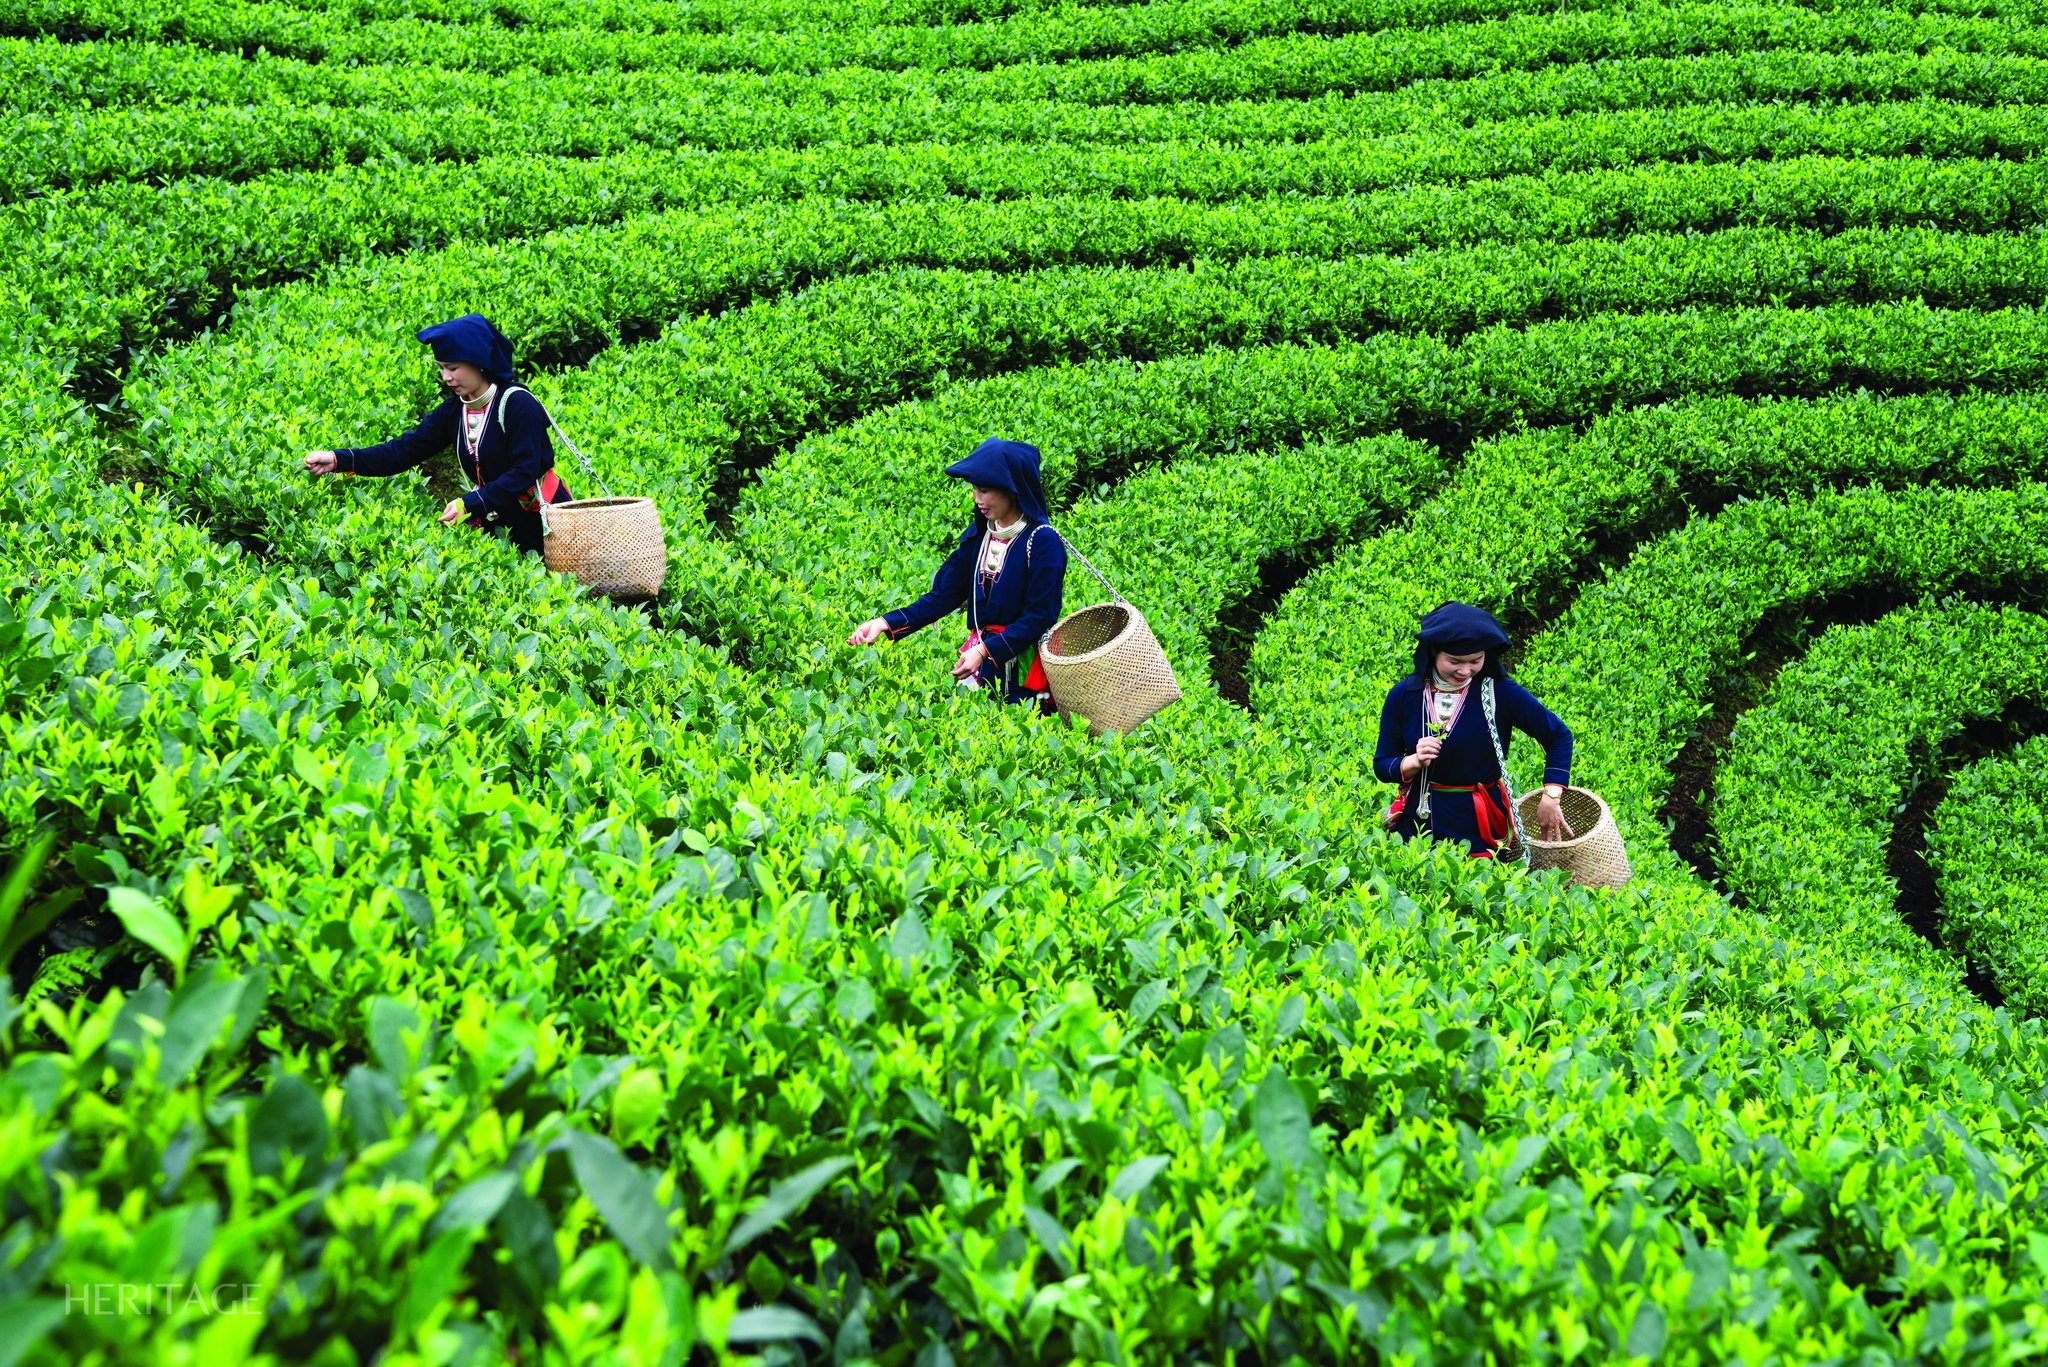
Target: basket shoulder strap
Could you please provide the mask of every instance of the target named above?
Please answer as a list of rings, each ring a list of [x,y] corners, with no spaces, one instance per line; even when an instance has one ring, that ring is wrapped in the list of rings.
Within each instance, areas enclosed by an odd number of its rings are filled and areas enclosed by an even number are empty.
[[[607,499],[613,496],[608,486],[596,472],[587,456],[558,424],[542,402],[524,386],[510,385],[502,391],[498,405],[498,420],[501,432],[505,430],[504,412],[506,403],[513,392],[527,393],[541,408],[549,429],[567,445],[575,457],[583,473],[602,488]]]
[[[1508,797],[1508,806],[1517,844],[1526,848],[1526,841],[1519,812],[1519,805],[1512,778],[1506,764],[1504,750],[1497,723],[1497,706],[1493,679],[1489,676],[1482,679],[1481,695],[1486,724],[1500,770],[1502,786]]]
[[[1068,553],[1079,560],[1098,581],[1114,602],[1121,605],[1128,602],[1075,545],[1072,540],[1055,529],[1055,535],[1059,536]],[[1027,544],[1027,564],[1029,553]],[[1050,523],[1040,524],[1049,527]]]
[[[1031,566],[1033,548],[1035,544],[1035,538],[1039,531],[1051,529],[1051,523],[1042,523],[1035,527],[1027,534],[1026,547],[1026,558],[1027,568]],[[1053,529],[1056,538],[1060,536],[1057,530]]]

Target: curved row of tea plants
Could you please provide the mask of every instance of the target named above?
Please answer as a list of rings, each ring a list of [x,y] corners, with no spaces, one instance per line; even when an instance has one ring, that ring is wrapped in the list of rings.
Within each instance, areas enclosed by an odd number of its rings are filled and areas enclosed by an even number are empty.
[[[1456,335],[1507,317],[1746,300],[1768,292],[1798,303],[1935,294],[1946,302],[1993,304],[2048,292],[2048,267],[2031,237],[1964,237],[1924,232],[1815,234],[1736,230],[1711,237],[1636,237],[1612,244],[1472,249],[1306,265],[1294,260],[1260,260],[1184,270],[1062,269],[1009,277],[943,272],[895,272],[840,281],[699,325],[555,378],[542,388],[586,445],[602,453],[615,481],[630,471],[655,483],[674,516],[692,520],[720,482],[771,457],[810,431],[898,400],[942,374],[1073,361],[1099,355],[1172,356],[1215,344],[1366,336],[1390,326]],[[299,483],[274,451],[261,469],[237,470],[219,451],[216,425],[202,473],[146,437],[146,446],[195,489],[241,475],[274,485]],[[212,419],[194,408],[200,385],[183,377],[213,358],[204,347],[179,355],[174,380],[182,397],[167,437]],[[268,521],[295,522],[309,495],[282,487],[259,500]],[[400,393],[417,389],[417,360],[399,353],[390,362]],[[879,344],[857,353],[839,339],[867,335]],[[1605,280],[1626,278],[1620,299],[1606,295]],[[217,371],[208,388],[234,383],[234,371]],[[879,320],[915,320],[917,331],[898,323],[883,336]]]
[[[2032,105],[1992,111],[1924,103],[1807,112],[1775,109],[1689,111],[1687,116],[1602,115],[1455,130],[1355,147],[1327,143],[1273,146],[1254,170],[1238,149],[1172,145],[1051,154],[1032,145],[950,146],[697,157],[639,152],[592,160],[495,157],[464,166],[370,167],[233,182],[193,179],[160,188],[123,184],[32,201],[9,210],[0,255],[25,283],[25,307],[50,345],[95,355],[148,341],[160,325],[221,309],[239,288],[316,271],[328,262],[404,246],[417,253],[459,241],[493,242],[665,211],[796,198],[816,207],[836,201],[1009,200],[1103,192],[1222,204],[1248,197],[1376,195],[1346,248],[1402,243],[1416,206],[1431,204],[1427,240],[1458,240],[1489,233],[1518,237],[1599,235],[1592,208],[1634,232],[1681,220],[1689,228],[1771,220],[1802,199],[1831,226],[1890,221],[2017,227],[2037,224],[2040,172],[2024,157],[2048,145],[2048,115]],[[1592,200],[1575,220],[1564,217],[1574,195]],[[1631,178],[1624,167],[1676,159]],[[723,225],[727,236],[751,231],[745,218]],[[1488,179],[1454,200],[1459,180]],[[1531,198],[1542,204],[1549,221],[1531,220]],[[1768,156],[1773,173],[1740,163]]]
[[[1758,403],[1705,397],[1597,418],[1583,433],[1555,430],[1483,441],[1471,449],[1455,482],[1401,526],[1339,554],[1295,589],[1266,622],[1252,658],[1254,702],[1261,712],[1283,718],[1306,706],[1368,708],[1401,669],[1390,645],[1408,635],[1420,614],[1448,598],[1480,596],[1511,619],[1541,614],[1572,578],[1596,572],[1635,538],[1670,527],[1696,505],[1717,506],[1735,497],[1777,497],[1810,486],[1862,483],[1893,487],[1919,482],[1992,484],[2044,474],[2035,448],[2044,435],[2042,397],[2034,392],[2000,393],[2008,384],[2039,384],[2016,373],[1957,395],[1910,393],[1922,385],[1939,390],[1986,382],[1966,364],[1931,376],[1909,361],[1897,372],[1867,367],[1858,379],[1881,392]],[[1383,663],[1357,682],[1324,661],[1362,656]],[[1470,561],[1431,565],[1425,548],[1450,544],[1471,548]],[[1508,499],[1518,510],[1513,520],[1494,513]]]
[[[1759,643],[1751,637],[1773,612],[1822,604],[1829,596],[1866,587],[1894,588],[1918,596],[1989,585],[2021,583],[2038,574],[2044,504],[2040,485],[1988,489],[1858,488],[1777,502],[1740,500],[1713,518],[1697,519],[1637,552],[1625,566],[1586,588],[1553,628],[1535,639],[1523,665],[1533,684],[1588,720],[1576,762],[1614,806],[1625,830],[1655,831],[1669,776],[1667,765],[1709,707],[1710,694]],[[1720,814],[1736,810],[1726,785],[1717,785],[1715,810],[1725,877],[1736,886],[1735,844]],[[1915,942],[1885,904],[1884,930],[1866,939],[1898,946]],[[1803,783],[1785,793],[1788,801],[1818,802]],[[1739,812],[1746,823],[1782,817]]]
[[[469,92],[455,75],[428,84],[437,102],[422,105],[421,83],[392,74],[376,85],[302,105],[291,98],[188,110],[133,107],[21,114],[0,160],[0,183],[9,198],[103,178],[250,173],[387,157],[471,159],[520,151],[595,156],[649,144],[714,149],[913,142],[1153,142],[1205,137],[1234,142],[1359,137],[1545,114],[1722,103],[1934,97],[1986,105],[2030,101],[2039,87],[2041,62],[2030,54],[1944,50],[1931,39],[1883,39],[1875,51],[1818,52],[1742,42],[1666,57],[1622,51],[1567,65],[1483,64],[1464,76],[1430,76],[1359,95],[1343,80],[1272,101],[1270,90],[1215,91],[1212,103],[1127,102],[1128,72],[1112,63],[1100,88],[961,91],[924,89],[840,90],[829,100],[783,102],[749,90],[730,98],[708,95],[663,73],[636,73],[599,82],[569,77],[558,91],[540,83],[508,106],[493,78]],[[1874,35],[1845,30],[1838,45],[1860,50]]]
[[[221,41],[228,49],[302,56],[321,66],[383,65],[603,76],[650,67],[679,72],[705,91],[776,103],[824,89],[842,100],[875,101],[922,88],[957,101],[1009,96],[1021,89],[1101,101],[1110,85],[1140,101],[1288,96],[1334,89],[1384,89],[1421,77],[1590,60],[1630,52],[1891,46],[2048,55],[2032,14],[1995,18],[1862,3],[1806,7],[1759,3],[1714,7],[1679,0],[1629,9],[1552,10],[1531,0],[1439,0],[1418,10],[1381,0],[1333,0],[1315,17],[1243,0],[1160,3],[1020,15],[989,25],[870,27],[830,34],[756,32],[733,36],[596,29],[520,32],[478,25],[454,42],[443,26],[429,22],[328,20],[322,48],[250,34]],[[244,11],[263,20],[322,22],[302,10],[251,4]],[[215,101],[236,102],[239,91],[220,86],[190,93]],[[1462,24],[1442,22],[1460,12],[1500,16]],[[951,46],[961,60],[935,62]],[[315,92],[333,79],[313,78]]]
[[[1887,870],[1886,848],[1893,817],[1942,741],[1969,719],[1993,715],[2033,684],[2010,665],[2048,650],[2048,619],[2019,609],[1958,601],[1899,611],[1866,627],[1842,627],[1825,634],[1806,656],[1777,675],[1765,700],[1738,722],[1717,779],[1715,806],[1723,872],[1731,889],[1763,913],[1787,921],[1802,934],[1837,935],[1928,952],[1894,910],[1899,890]],[[2041,577],[2043,539],[2038,525],[2007,520],[1996,530],[2024,530],[2034,541],[2009,547],[2009,574]],[[2037,485],[2020,497],[2041,504]],[[2008,875],[2024,878],[2026,866],[2020,863]]]
[[[1079,473],[1081,486],[1222,444],[1271,445],[1299,436],[1339,440],[1424,422],[1479,435],[1692,393],[1729,392],[1817,393],[1836,387],[1845,371],[1897,389],[2037,384],[2035,335],[2042,321],[2031,309],[1951,313],[1903,304],[1866,308],[1700,310],[1674,314],[1616,315],[1474,333],[1455,346],[1430,338],[1384,335],[1353,344],[1216,350],[1139,365],[1118,361],[1033,372],[959,386],[802,443],[747,491],[735,520],[736,541],[756,563],[776,570],[819,602],[846,613],[914,591],[916,576],[899,556],[902,544],[940,545],[955,514],[954,494],[935,478],[906,486],[894,470],[935,468],[963,431],[1030,430],[1044,439],[1054,489]],[[876,502],[886,486],[901,534],[820,549],[798,529],[821,518],[851,518]],[[1369,731],[1378,706],[1353,684],[1305,693],[1302,711],[1336,734]],[[1357,639],[1309,644],[1302,658],[1396,661],[1383,639],[1360,633]]]
[[[1978,761],[1957,772],[1928,830],[1926,857],[1937,879],[1943,930],[1958,953],[1987,966],[2010,1003],[2036,1016],[2048,1008],[2048,980],[2044,980],[2043,934],[2048,922],[2048,846],[2042,836],[2048,825],[2048,738],[2036,737],[2023,742],[2007,754]]]
[[[430,69],[588,74],[648,68],[708,73],[729,71],[813,75],[836,68],[981,70],[1016,64],[1230,48],[1295,32],[1335,37],[1542,13],[1544,0],[1438,0],[1422,6],[1389,0],[1322,0],[1312,7],[1261,0],[1161,0],[1143,5],[1042,7],[1003,16],[998,22],[847,22],[849,6],[827,5],[795,22],[729,32],[659,24],[541,26],[471,23],[453,36],[444,21],[409,15],[382,18],[266,4],[216,5],[203,12],[181,5],[174,37],[183,44],[237,54],[254,49],[325,65],[377,64]],[[50,27],[90,28],[103,37],[155,38],[148,12],[86,24],[46,6],[22,14],[0,13],[0,32],[47,31]],[[122,44],[143,71],[122,73],[129,80],[147,77],[149,46]],[[235,98],[235,87],[225,84],[199,94],[206,99]]]

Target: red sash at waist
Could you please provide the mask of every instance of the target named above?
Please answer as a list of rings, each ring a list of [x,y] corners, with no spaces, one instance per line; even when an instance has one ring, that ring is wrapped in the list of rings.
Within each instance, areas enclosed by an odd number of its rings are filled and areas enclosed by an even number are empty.
[[[1043,693],[1049,691],[1049,685],[1037,652],[1033,648],[1030,668],[1022,681],[1022,687],[1034,693]],[[971,634],[961,647],[963,653],[977,643],[979,634],[984,633],[1003,635],[1006,629],[1003,624],[985,624],[980,629],[980,633]]]

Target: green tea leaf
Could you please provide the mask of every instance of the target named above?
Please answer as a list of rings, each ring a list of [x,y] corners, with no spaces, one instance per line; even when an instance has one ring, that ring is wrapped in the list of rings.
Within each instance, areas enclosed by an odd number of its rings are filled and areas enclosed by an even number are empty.
[[[1666,1321],[1663,1311],[1656,1305],[1647,1301],[1639,1307],[1628,1334],[1624,1352],[1633,1357],[1655,1358],[1664,1348],[1667,1336]]]
[[[750,1210],[728,1237],[723,1251],[729,1256],[804,1208],[816,1194],[836,1176],[853,1165],[850,1158],[838,1157],[820,1161],[777,1184]]]
[[[50,1332],[66,1319],[66,1308],[63,1301],[52,1298],[16,1296],[0,1303],[0,1367],[16,1367],[29,1352],[39,1346]]]
[[[907,975],[916,963],[929,950],[930,940],[922,918],[914,908],[907,909],[898,920],[891,936],[890,953]]]
[[[1068,1233],[1052,1215],[1035,1205],[1026,1205],[1023,1209],[1023,1218],[1044,1251],[1052,1260],[1061,1278],[1072,1274],[1071,1256],[1072,1246]]]
[[[1130,1027],[1134,1029],[1152,1016],[1167,1000],[1170,989],[1166,979],[1155,979],[1140,987],[1133,997],[1127,1014]]]
[[[656,1198],[653,1184],[642,1170],[626,1159],[610,1141],[572,1128],[562,1136],[572,1167],[583,1190],[615,1238],[637,1261],[658,1271],[667,1271],[672,1264],[669,1246],[671,1237],[665,1209]]]
[[[297,1154],[315,1160],[324,1154],[330,1132],[320,1096],[304,1079],[294,1074],[281,1073],[274,1077],[252,1114],[249,1124],[249,1159],[252,1170],[263,1175],[275,1175],[281,1171],[285,1154]]]
[[[240,1001],[244,986],[243,979],[218,973],[186,984],[174,997],[162,1037],[158,1081],[167,1087],[182,1084],[218,1036],[224,1023]]]
[[[850,1025],[858,1025],[873,1015],[875,1008],[875,995],[872,987],[864,978],[854,977],[842,981],[834,994],[833,1011],[836,1016]]]
[[[425,1030],[417,1013],[407,1004],[391,997],[373,997],[368,1006],[368,1036],[372,1054],[383,1072],[402,1085],[413,1073],[417,1059],[423,1056],[426,1048]]]
[[[520,1181],[517,1174],[507,1169],[488,1174],[469,1183],[448,1199],[435,1214],[429,1226],[429,1234],[437,1234],[445,1230],[486,1226],[494,1219]]]
[[[1268,1160],[1286,1174],[1298,1174],[1308,1163],[1312,1155],[1310,1117],[1298,1091],[1283,1070],[1274,1064],[1260,1082],[1252,1101],[1252,1115],[1255,1132]]]
[[[828,1341],[813,1319],[797,1310],[780,1305],[744,1309],[737,1312],[727,1326],[726,1335],[729,1342],[751,1344],[781,1342],[800,1338],[825,1348]]]
[[[1701,1153],[1696,1138],[1684,1124],[1674,1116],[1667,1120],[1663,1128],[1663,1135],[1677,1156],[1689,1165],[1701,1162]]]
[[[108,906],[131,936],[156,951],[172,963],[174,969],[182,972],[189,948],[184,930],[161,901],[133,888],[118,886],[108,890]]]
[[[1161,1172],[1171,1164],[1170,1156],[1152,1155],[1135,1159],[1123,1167],[1111,1183],[1109,1194],[1116,1199],[1128,1201],[1143,1192]]]
[[[660,1074],[650,1069],[637,1068],[626,1072],[613,1091],[611,1101],[611,1125],[614,1138],[622,1144],[634,1143],[654,1129],[664,1114],[667,1096]]]
[[[1691,1276],[1691,1283],[1684,1307],[1691,1313],[1702,1310],[1727,1289],[1730,1280],[1731,1264],[1727,1254],[1718,1248],[1706,1247],[1695,1251],[1685,1259],[1685,1265]]]
[[[237,725],[250,739],[266,749],[275,749],[279,743],[279,735],[270,720],[257,712],[245,708],[238,713]]]

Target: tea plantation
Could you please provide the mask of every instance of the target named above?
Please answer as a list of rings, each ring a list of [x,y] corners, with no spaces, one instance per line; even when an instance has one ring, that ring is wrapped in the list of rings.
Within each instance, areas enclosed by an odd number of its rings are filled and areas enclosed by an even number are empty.
[[[295,0],[0,0],[0,959],[0,1364],[1289,1363],[2007,1363],[2048,1359],[2048,711],[2048,5],[2031,0]],[[1122,740],[995,706],[948,683],[957,630],[854,649],[851,626],[920,592],[969,511],[943,466],[992,433],[1042,447],[1058,525],[1153,622],[1188,696]],[[1384,691],[1406,670],[1417,616],[1449,598],[1493,609],[1517,635],[1508,665],[1578,733],[1574,778],[1611,803],[1638,877],[1601,891],[1384,836],[1370,763]],[[669,532],[668,588],[649,608],[609,606],[496,539],[434,523],[455,476],[311,480],[299,458],[400,433],[435,397],[419,327],[475,309],[517,340],[526,378],[617,490],[654,496]]]

